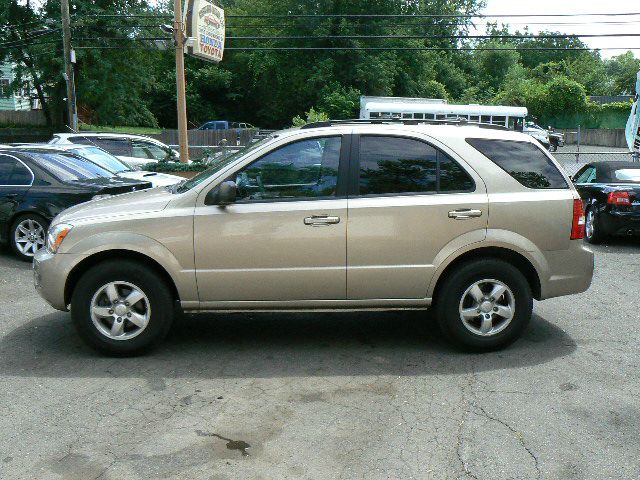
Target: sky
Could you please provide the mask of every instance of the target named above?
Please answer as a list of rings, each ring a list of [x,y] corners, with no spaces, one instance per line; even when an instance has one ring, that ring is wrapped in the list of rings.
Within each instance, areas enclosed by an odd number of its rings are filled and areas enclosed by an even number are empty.
[[[638,13],[638,15],[628,16],[535,17],[505,18],[495,18],[499,24],[504,23],[511,25],[511,30],[522,29],[528,25],[530,32],[536,33],[543,30],[557,31],[569,34],[615,34],[629,33],[640,34],[640,2],[636,0],[610,0],[606,2],[598,0],[537,0],[533,1],[511,0],[487,0],[486,8],[481,12],[485,15],[514,14],[526,15],[535,14],[585,14]],[[602,37],[581,39],[592,48],[624,48],[620,50],[602,50],[602,56],[607,58],[623,53],[629,49],[635,48],[634,52],[636,57],[640,57],[640,37]],[[485,25],[481,24],[477,27],[480,34],[485,33]],[[602,22],[616,22],[616,24],[608,24]],[[554,25],[554,23],[565,23],[565,25]]]

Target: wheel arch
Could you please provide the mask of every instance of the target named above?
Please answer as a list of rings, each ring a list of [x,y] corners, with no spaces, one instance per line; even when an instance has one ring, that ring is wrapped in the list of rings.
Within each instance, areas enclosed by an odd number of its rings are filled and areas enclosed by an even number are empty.
[[[103,262],[118,260],[131,260],[139,263],[154,270],[165,282],[170,289],[173,295],[175,300],[180,301],[180,295],[175,282],[169,273],[159,262],[144,254],[132,250],[120,249],[115,250],[108,250],[95,253],[85,258],[74,267],[67,276],[64,291],[64,297],[65,305],[71,304],[71,297],[76,286],[83,274],[93,267]]]
[[[444,268],[438,276],[432,291],[432,298],[434,303],[438,297],[439,290],[442,286],[447,276],[461,265],[470,261],[489,258],[506,261],[514,266],[523,274],[530,286],[533,297],[537,300],[542,299],[542,286],[539,274],[532,262],[520,253],[508,248],[495,246],[486,246],[469,250],[461,254],[449,262]]]

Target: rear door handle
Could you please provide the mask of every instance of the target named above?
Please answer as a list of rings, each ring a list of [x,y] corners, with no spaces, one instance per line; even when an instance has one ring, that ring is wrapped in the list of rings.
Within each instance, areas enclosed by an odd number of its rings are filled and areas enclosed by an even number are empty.
[[[456,210],[448,212],[448,217],[452,219],[459,220],[463,220],[480,217],[482,216],[482,210],[466,209],[459,209],[461,210]]]
[[[17,198],[18,194],[14,193],[10,194],[6,194],[5,197],[5,198],[12,199]]]
[[[338,224],[340,221],[340,217],[335,216],[321,215],[315,215],[304,218],[304,224],[310,226],[318,227],[323,226],[327,226],[333,224]]]

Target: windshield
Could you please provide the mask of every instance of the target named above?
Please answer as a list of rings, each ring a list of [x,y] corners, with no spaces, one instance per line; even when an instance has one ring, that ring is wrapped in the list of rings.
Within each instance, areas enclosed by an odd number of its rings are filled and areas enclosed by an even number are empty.
[[[214,160],[215,163],[208,169],[200,173],[191,179],[177,185],[174,191],[178,193],[183,193],[188,191],[207,180],[219,171],[233,162],[261,147],[275,138],[275,136],[270,136],[266,138],[232,154]]]
[[[114,156],[103,150],[97,147],[84,147],[82,148],[72,149],[71,152],[87,159],[112,173],[118,173],[127,172],[132,170],[129,166]]]
[[[628,169],[620,169],[615,171],[615,178],[620,181],[625,182],[636,183],[640,183],[640,169],[626,168]]]
[[[114,175],[107,170],[84,158],[72,154],[56,153],[33,152],[28,153],[53,175],[62,181],[70,181],[100,178],[112,178]]]

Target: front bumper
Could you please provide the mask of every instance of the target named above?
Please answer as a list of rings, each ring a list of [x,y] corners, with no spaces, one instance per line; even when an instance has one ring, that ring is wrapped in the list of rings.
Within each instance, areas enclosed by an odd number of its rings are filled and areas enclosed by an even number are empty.
[[[62,254],[53,254],[42,248],[34,257],[32,266],[34,278],[34,285],[36,290],[40,295],[44,299],[55,309],[63,311],[68,311],[68,306],[65,297],[65,288],[68,276],[71,271],[86,255]]]

